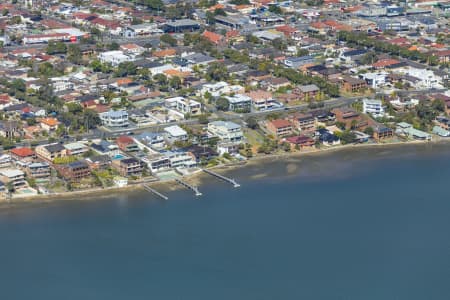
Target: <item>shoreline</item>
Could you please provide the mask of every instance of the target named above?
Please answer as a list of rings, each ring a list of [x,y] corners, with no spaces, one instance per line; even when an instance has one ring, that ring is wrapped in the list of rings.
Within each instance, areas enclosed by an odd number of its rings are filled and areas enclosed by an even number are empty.
[[[228,171],[254,166],[266,161],[296,159],[303,157],[311,157],[321,155],[326,155],[342,151],[354,149],[358,150],[378,148],[393,148],[405,146],[422,145],[441,145],[450,144],[450,139],[440,139],[433,141],[417,141],[417,140],[401,142],[362,144],[349,144],[326,148],[265,155],[257,155],[246,161],[214,166],[207,169],[211,170]],[[167,179],[165,180],[158,180],[139,183],[134,183],[124,187],[93,188],[89,189],[58,193],[46,194],[41,194],[12,198],[10,202],[5,199],[0,200],[0,209],[13,207],[17,204],[41,204],[58,201],[64,201],[83,200],[87,201],[102,198],[109,198],[112,193],[128,193],[132,191],[144,191],[143,185],[147,184],[152,187],[159,185],[171,185],[169,189],[178,189],[183,187],[169,184],[175,182],[175,179]],[[181,176],[186,180],[197,185],[202,182],[201,177],[206,174],[200,170],[191,174]]]

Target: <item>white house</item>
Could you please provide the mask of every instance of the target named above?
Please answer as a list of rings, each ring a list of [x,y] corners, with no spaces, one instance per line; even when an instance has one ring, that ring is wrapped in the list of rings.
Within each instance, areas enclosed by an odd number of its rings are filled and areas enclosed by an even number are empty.
[[[110,111],[98,114],[104,126],[113,127],[127,127],[129,124],[127,111],[123,110],[113,111],[115,110],[110,110]]]
[[[371,114],[376,117],[382,117],[384,114],[384,108],[381,100],[373,99],[363,99],[363,112],[369,114]]]
[[[208,124],[208,131],[211,135],[216,136],[223,142],[241,142],[243,139],[243,133],[240,125],[232,122],[226,121],[215,121]]]
[[[187,114],[196,115],[201,114],[201,103],[194,100],[187,99],[183,97],[172,97],[174,98],[169,98],[165,100],[165,104],[168,108],[177,110],[183,114]]]
[[[103,63],[110,63],[114,66],[116,66],[123,62],[131,61],[133,60],[131,56],[124,54],[123,51],[117,50],[113,50],[115,51],[109,51],[103,52],[98,55],[98,59]]]
[[[188,135],[186,131],[177,125],[173,125],[173,126],[166,127],[164,130],[165,134],[165,138],[170,142],[181,141],[185,141],[188,139]]]

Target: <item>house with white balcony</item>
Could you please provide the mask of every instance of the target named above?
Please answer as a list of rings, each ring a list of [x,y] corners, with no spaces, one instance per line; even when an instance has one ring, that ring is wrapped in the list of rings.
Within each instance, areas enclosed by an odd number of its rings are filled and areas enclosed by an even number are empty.
[[[169,98],[165,100],[165,105],[167,108],[175,110],[183,114],[197,115],[201,114],[201,103],[197,101],[185,98],[186,97],[172,97],[174,98]]]
[[[134,59],[130,56],[123,53],[125,52],[119,50],[115,50],[113,51],[109,51],[103,52],[98,55],[98,59],[103,63],[109,63],[114,66],[118,66],[121,63],[129,61],[131,61]]]
[[[207,132],[213,136],[217,136],[222,142],[231,142],[238,143],[242,142],[243,138],[243,134],[241,126],[233,122],[227,121],[215,121],[208,124]]]
[[[375,117],[380,117],[384,116],[385,111],[381,100],[375,99],[363,99],[363,111],[364,113],[373,115]]]
[[[128,126],[129,124],[129,119],[128,112],[124,110],[120,110],[114,111],[115,110],[112,110],[99,114],[100,120],[101,120],[103,125],[108,127],[119,128],[123,128]]]

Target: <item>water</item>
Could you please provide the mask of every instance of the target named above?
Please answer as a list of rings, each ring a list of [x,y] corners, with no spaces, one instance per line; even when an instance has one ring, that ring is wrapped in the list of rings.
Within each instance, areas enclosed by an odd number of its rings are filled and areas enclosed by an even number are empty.
[[[448,192],[450,173],[450,156],[446,146],[410,147],[343,152],[272,163],[231,172],[243,185],[238,189],[207,176],[208,185],[201,184],[202,197],[196,198],[188,190],[166,191],[170,201],[162,201],[147,193],[136,192],[99,201],[75,201],[33,205],[0,211],[0,299],[315,299],[450,299],[450,199]]]

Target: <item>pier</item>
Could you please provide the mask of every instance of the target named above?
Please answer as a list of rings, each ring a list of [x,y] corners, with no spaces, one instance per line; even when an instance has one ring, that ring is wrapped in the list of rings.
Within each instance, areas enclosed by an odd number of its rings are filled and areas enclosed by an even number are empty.
[[[188,183],[181,180],[182,179],[175,178],[176,182],[193,191],[194,191],[194,192],[196,196],[200,196],[203,194],[197,189],[199,188]]]
[[[150,185],[144,184],[143,186],[145,190],[149,191],[151,193],[156,195],[161,198],[165,200],[168,200],[168,197],[162,194],[149,186]]]
[[[209,174],[215,177],[231,184],[236,188],[241,186],[239,184],[234,180],[236,179],[232,179],[217,173],[210,170],[205,169],[201,169],[206,173]]]

